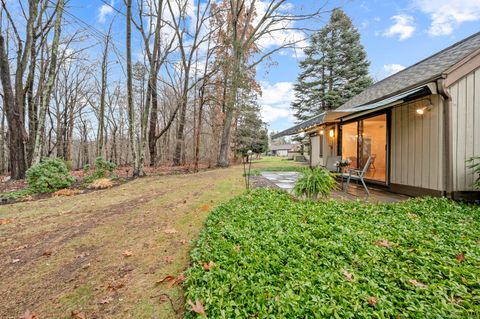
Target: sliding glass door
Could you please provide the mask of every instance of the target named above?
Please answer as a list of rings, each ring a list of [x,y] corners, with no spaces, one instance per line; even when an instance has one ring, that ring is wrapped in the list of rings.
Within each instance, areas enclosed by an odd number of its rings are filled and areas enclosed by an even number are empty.
[[[372,159],[370,167],[365,175],[367,179],[383,182],[386,182],[387,174],[387,117],[385,113],[377,116],[346,124],[342,126],[342,158],[351,160],[351,168],[362,169],[370,156]]]

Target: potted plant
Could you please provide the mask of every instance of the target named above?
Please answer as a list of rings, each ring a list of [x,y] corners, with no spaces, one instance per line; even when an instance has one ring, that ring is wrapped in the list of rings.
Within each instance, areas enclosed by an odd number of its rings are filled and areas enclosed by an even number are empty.
[[[349,159],[342,159],[334,163],[337,168],[337,172],[338,170],[341,174],[342,173],[346,170],[344,169],[348,167],[351,165],[351,160]]]

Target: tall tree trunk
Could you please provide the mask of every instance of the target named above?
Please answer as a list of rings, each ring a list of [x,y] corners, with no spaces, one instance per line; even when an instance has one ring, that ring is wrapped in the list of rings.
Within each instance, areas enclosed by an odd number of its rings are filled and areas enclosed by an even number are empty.
[[[35,143],[32,163],[35,164],[39,163],[41,159],[44,130],[47,110],[50,101],[51,93],[55,81],[57,70],[57,64],[58,50],[60,39],[62,17],[64,6],[64,0],[59,0],[56,9],[56,18],[54,30],[54,36],[52,42],[52,50],[48,78],[39,115],[39,121],[35,137]]]
[[[126,0],[127,11],[126,20],[126,43],[127,83],[127,96],[128,118],[128,129],[132,156],[133,166],[133,176],[139,176],[141,168],[139,167],[139,163],[137,153],[138,146],[137,145],[137,141],[134,133],[135,117],[133,101],[133,85],[132,81],[133,77],[132,72],[131,32],[132,8],[132,0]]]
[[[25,145],[26,141],[26,135],[24,123],[24,109],[23,100],[20,100],[21,104],[18,104],[19,100],[15,98],[12,87],[9,62],[5,44],[5,37],[0,32],[0,75],[3,89],[4,99],[4,106],[7,117],[9,132],[9,151],[10,173],[12,179],[22,179],[25,177],[26,167]],[[16,92],[17,95],[21,95],[21,92]]]
[[[4,173],[6,169],[5,162],[5,135],[5,110],[6,109],[2,108],[2,114],[0,130],[0,167],[1,173]]]

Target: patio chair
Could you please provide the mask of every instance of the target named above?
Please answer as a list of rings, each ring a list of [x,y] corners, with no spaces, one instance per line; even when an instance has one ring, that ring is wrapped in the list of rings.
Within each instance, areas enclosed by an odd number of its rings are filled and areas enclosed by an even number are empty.
[[[338,167],[334,164],[337,162],[341,160],[341,156],[328,156],[325,165],[321,165],[321,167],[323,167],[332,172],[336,172],[338,171]]]
[[[364,178],[364,177],[370,166],[372,162],[372,158],[373,157],[369,156],[365,165],[361,170],[357,169],[350,169],[348,175],[347,181],[345,187],[345,193],[348,189],[348,187],[351,179],[358,180],[356,181],[360,180],[368,196],[369,195],[370,195],[369,191],[365,183]]]

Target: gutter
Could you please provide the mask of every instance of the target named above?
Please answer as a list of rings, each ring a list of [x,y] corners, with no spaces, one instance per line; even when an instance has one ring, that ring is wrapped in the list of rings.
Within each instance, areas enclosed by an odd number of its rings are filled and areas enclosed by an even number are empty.
[[[452,164],[453,160],[452,125],[452,98],[445,85],[445,81],[448,75],[444,73],[437,81],[437,86],[438,92],[443,98],[443,113],[444,121],[443,119],[444,129],[444,152],[443,150],[444,158],[443,164],[444,178],[444,196],[451,198],[453,193],[453,169]]]

